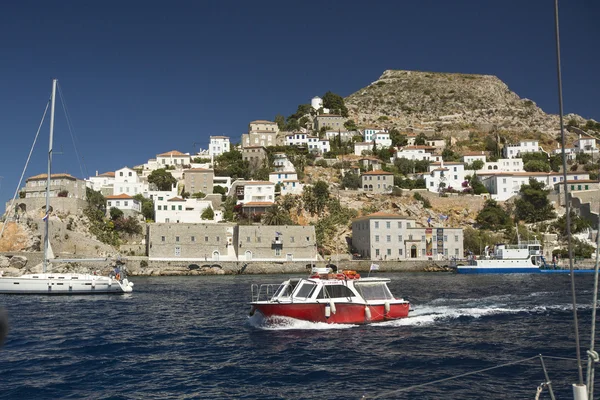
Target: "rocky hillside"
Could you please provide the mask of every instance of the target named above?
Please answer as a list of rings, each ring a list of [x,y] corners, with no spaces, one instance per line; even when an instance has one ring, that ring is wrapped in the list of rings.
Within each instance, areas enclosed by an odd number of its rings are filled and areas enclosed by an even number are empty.
[[[546,114],[530,99],[522,99],[497,77],[489,75],[484,75],[393,70],[387,70],[376,81],[352,94],[345,99],[351,117],[359,125],[395,126],[402,128],[412,127],[436,131],[473,128],[488,132],[494,126],[501,130],[512,132],[536,131],[556,136],[559,132],[559,116]],[[582,117],[570,113],[565,118],[565,122],[574,119],[581,123],[585,121]]]

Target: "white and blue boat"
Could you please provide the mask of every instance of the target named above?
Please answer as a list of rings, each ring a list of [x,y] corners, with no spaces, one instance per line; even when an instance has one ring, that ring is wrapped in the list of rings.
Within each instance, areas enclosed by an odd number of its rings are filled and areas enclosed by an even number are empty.
[[[512,273],[570,273],[570,269],[547,263],[543,256],[541,243],[537,239],[532,241],[519,241],[517,245],[501,244],[497,244],[491,251],[487,245],[483,256],[466,260],[466,265],[457,264],[456,268],[457,272],[463,274],[489,274]],[[575,269],[574,273],[593,273],[594,269]]]

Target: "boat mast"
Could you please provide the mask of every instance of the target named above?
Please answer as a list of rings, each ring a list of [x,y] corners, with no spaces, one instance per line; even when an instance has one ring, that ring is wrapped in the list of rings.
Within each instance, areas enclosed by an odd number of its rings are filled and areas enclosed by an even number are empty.
[[[561,69],[561,59],[560,46],[559,23],[558,0],[555,0],[555,26],[558,88],[559,112],[562,151],[563,181],[565,202],[566,222],[566,233],[568,244],[568,251],[570,272],[572,303],[576,353],[578,373],[578,384],[574,386],[574,393],[583,393],[587,396],[587,390],[583,379],[583,375],[581,357],[579,339],[579,332],[576,299],[573,257],[571,233],[571,227],[568,182],[567,181],[567,167],[565,149],[566,142],[565,137],[563,115],[562,78]],[[575,398],[585,398],[579,396]]]
[[[51,174],[53,143],[54,117],[55,113],[55,97],[56,93],[57,79],[53,79],[52,85],[51,106],[50,124],[48,157],[47,168],[46,202],[45,210],[46,212],[44,220],[45,222],[45,233],[44,237],[45,239],[43,263],[43,273],[45,273],[47,269],[48,259],[48,252],[50,244],[49,237],[49,226],[50,194]]]

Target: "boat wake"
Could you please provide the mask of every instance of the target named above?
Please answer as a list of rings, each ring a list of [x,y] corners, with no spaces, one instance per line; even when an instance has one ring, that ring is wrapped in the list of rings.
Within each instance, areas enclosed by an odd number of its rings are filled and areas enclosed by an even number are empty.
[[[265,330],[330,330],[349,329],[358,325],[346,324],[329,324],[321,322],[312,322],[290,318],[291,317],[275,316],[266,318],[258,312],[253,315],[254,316],[248,318],[248,323],[253,327]]]

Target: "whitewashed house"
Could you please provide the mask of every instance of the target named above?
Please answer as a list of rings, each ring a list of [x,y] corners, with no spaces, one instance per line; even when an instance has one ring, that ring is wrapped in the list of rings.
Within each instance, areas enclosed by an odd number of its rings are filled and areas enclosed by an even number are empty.
[[[362,135],[364,139],[365,142],[372,142],[376,139],[378,135],[387,133],[387,131],[388,130],[379,128],[373,127],[367,127],[362,131]],[[389,139],[389,133],[387,136],[388,136]]]
[[[302,147],[307,146],[308,140],[309,135],[307,133],[299,132],[293,132],[295,133],[286,134],[285,137],[285,145],[288,146],[292,145]]]
[[[467,164],[471,164],[475,161],[482,161],[484,164],[486,161],[486,153],[483,151],[479,151],[477,152],[467,152],[463,154],[462,158],[464,163]]]
[[[319,137],[315,136],[309,136],[308,138],[308,142],[307,144],[309,153],[310,152],[315,152],[321,154],[323,154],[330,151],[330,144],[328,139],[320,139]]]
[[[301,194],[303,190],[303,185],[298,179],[297,173],[294,171],[283,171],[279,172],[271,172],[269,175],[269,181],[275,184],[279,184],[281,190],[280,195],[292,194]]]
[[[113,187],[113,195],[124,194],[132,196],[138,194],[142,194],[146,198],[149,189],[147,181],[138,175],[135,170],[125,167],[115,171],[115,177]]]
[[[96,175],[88,178],[86,182],[87,187],[89,187],[93,190],[101,192],[110,190],[111,194],[114,183],[115,179],[115,172],[106,172],[102,174],[98,174],[98,171],[96,171]]]
[[[156,155],[156,160],[159,168],[164,168],[168,166],[173,166],[183,168],[184,165],[187,166],[191,163],[191,156],[187,153],[182,153],[176,150],[173,150],[168,152]]]
[[[442,162],[431,163],[429,167],[429,173],[424,175],[427,190],[433,192],[438,192],[450,189],[451,188],[460,191],[462,190],[462,185],[465,180],[464,164],[457,162]]]
[[[536,140],[526,140],[516,144],[506,144],[503,150],[503,158],[521,158],[524,153],[534,152],[538,152],[542,150],[539,145],[539,142]]]
[[[274,153],[273,156],[273,166],[275,171],[296,171],[296,170],[292,162],[288,159],[286,154],[284,153]]]
[[[522,185],[529,184],[530,177],[531,178],[543,183],[546,189],[553,189],[555,184],[563,181],[563,177],[562,173],[530,172],[506,172],[493,174],[485,173],[478,174],[479,178],[490,194],[493,199],[500,201],[506,200],[518,194]],[[567,172],[567,181],[589,180],[589,174],[586,172]]]
[[[196,199],[183,199],[179,197],[173,197],[167,198],[158,196],[155,202],[155,223],[205,223],[218,222],[222,216],[221,211],[213,210],[216,217],[212,220],[204,220],[200,217],[207,207],[212,208],[212,202],[208,200]]]
[[[237,200],[237,204],[243,204],[251,202],[270,202],[270,203],[274,202],[275,194],[275,183],[268,181],[237,180],[236,180],[232,184],[231,188],[228,194],[230,196],[234,196]]]
[[[358,142],[354,144],[354,154],[359,156],[363,155],[363,151],[372,151],[373,147],[373,143],[369,142]]]
[[[209,153],[212,162],[214,162],[214,158],[215,158],[224,153],[229,152],[231,148],[230,145],[230,138],[226,136],[210,136]]]
[[[116,208],[122,211],[124,215],[128,217],[135,216],[141,213],[141,202],[133,198],[132,196],[122,193],[122,194],[106,196],[106,209],[107,215],[110,215],[110,208]]]

